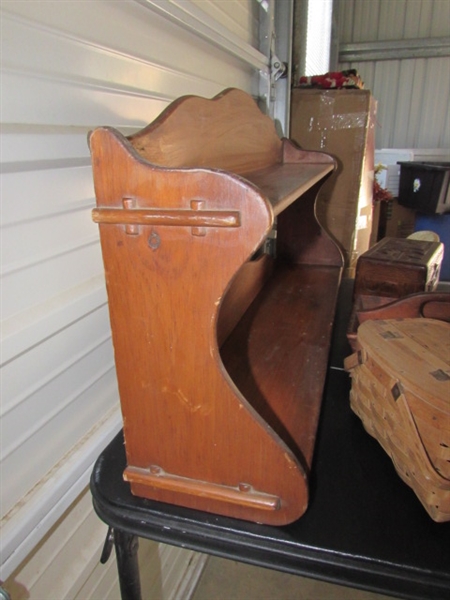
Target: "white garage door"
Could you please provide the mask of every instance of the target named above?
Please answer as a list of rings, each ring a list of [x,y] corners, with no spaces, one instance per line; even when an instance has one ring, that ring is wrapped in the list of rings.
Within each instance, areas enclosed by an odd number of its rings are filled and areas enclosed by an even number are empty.
[[[89,130],[99,125],[112,125],[127,134],[151,122],[172,100],[187,93],[211,97],[228,87],[237,87],[252,93],[286,127],[287,80],[274,83],[280,71],[274,51],[289,56],[288,34],[275,38],[274,0],[179,0],[5,1],[1,3],[2,43],[2,171],[1,176],[2,276],[2,399],[1,408],[2,580],[6,579],[86,488],[93,460],[121,426],[121,421],[97,228],[90,219],[94,198],[86,136]],[[286,0],[275,17],[290,31],[291,1]]]

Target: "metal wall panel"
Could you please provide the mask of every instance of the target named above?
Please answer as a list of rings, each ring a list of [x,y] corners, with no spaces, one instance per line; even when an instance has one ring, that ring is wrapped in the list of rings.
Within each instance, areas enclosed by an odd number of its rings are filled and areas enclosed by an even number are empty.
[[[450,2],[446,0],[370,0],[338,0],[338,10],[340,58],[339,69],[356,68],[364,80],[366,89],[370,89],[378,102],[376,142],[376,148],[450,148],[449,106],[450,102]],[[409,46],[401,53],[405,58],[398,59],[400,49],[404,45],[394,43],[408,40]],[[355,52],[355,58],[350,61],[345,61],[350,45]],[[434,39],[438,39],[438,49],[433,49],[432,44]],[[383,50],[385,54],[383,60],[379,55]],[[421,53],[427,54],[422,59]]]
[[[85,490],[61,517],[59,523],[49,531],[41,542],[39,551],[32,554],[19,570],[12,574],[5,586],[13,600],[117,600],[120,596],[119,584],[114,556],[114,549],[110,560],[103,566],[99,561],[105,537],[105,527],[95,514],[89,490]],[[205,557],[200,554],[194,556],[190,551],[141,539],[139,547],[139,561],[141,568],[141,585],[143,598],[157,598],[169,600],[184,600],[189,597],[194,579],[198,577],[198,570]],[[182,588],[186,593],[180,594]]]
[[[94,458],[121,426],[121,422],[98,232],[90,214],[95,202],[86,136],[89,130],[99,125],[115,126],[127,134],[148,124],[174,99],[186,93],[212,97],[225,88],[238,87],[258,96],[261,76],[269,80],[269,58],[258,49],[261,33],[260,20],[264,10],[256,0],[231,0],[227,2],[172,0],[164,2],[144,0],[82,2],[53,0],[21,2],[5,0],[1,3],[2,43],[2,94],[1,99],[2,281],[2,402],[1,406],[2,452],[2,562],[0,579],[6,579],[86,487]],[[40,568],[47,569],[45,549],[40,548]],[[57,591],[47,590],[47,597],[57,597]],[[84,572],[88,578],[92,565],[88,564]]]

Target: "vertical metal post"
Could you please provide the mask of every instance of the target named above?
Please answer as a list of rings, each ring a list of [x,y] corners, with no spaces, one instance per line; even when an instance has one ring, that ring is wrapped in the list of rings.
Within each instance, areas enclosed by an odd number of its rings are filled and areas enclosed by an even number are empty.
[[[285,0],[282,2],[276,2],[274,6],[274,20],[275,34],[273,42],[274,46],[273,51],[278,60],[286,67],[281,77],[275,76],[273,83],[275,93],[273,111],[273,118],[281,130],[279,134],[289,138],[290,134],[290,114],[292,70],[293,34],[294,6],[293,0]]]

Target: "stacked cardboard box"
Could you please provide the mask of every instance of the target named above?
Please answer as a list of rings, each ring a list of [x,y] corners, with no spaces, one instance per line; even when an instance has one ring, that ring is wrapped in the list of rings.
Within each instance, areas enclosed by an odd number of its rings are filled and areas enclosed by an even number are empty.
[[[337,159],[338,170],[329,178],[320,191],[317,206],[317,215],[322,225],[341,246],[346,260],[346,276],[354,276],[357,258],[370,247],[373,218],[373,196],[375,128],[376,102],[369,91],[344,89],[340,90],[294,89],[292,93],[291,112],[291,128],[290,137],[305,149],[322,151],[332,155]]]

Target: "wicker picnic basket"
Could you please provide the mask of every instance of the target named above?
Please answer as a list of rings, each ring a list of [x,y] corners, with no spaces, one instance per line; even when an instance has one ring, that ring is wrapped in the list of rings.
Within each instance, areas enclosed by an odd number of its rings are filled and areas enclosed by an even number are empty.
[[[437,522],[450,521],[450,323],[424,318],[367,321],[358,328],[357,341],[358,350],[345,360],[345,366],[352,378],[350,401],[352,410],[360,417],[366,430],[376,438],[391,458],[400,477],[412,488],[432,519]]]

